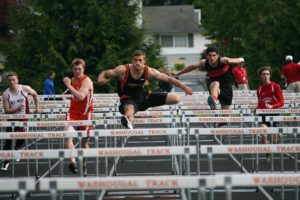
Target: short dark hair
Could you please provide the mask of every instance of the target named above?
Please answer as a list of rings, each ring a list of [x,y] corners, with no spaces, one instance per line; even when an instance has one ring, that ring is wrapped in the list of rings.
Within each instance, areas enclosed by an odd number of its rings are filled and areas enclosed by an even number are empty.
[[[257,74],[260,76],[262,72],[262,71],[267,70],[269,71],[270,75],[272,74],[272,70],[270,66],[262,66],[264,67],[260,67],[257,71]]]
[[[207,48],[206,51],[206,55],[207,55],[211,52],[217,52],[215,53],[219,54],[219,49],[218,48],[214,46],[211,46]]]
[[[10,71],[12,72],[8,72],[6,75],[7,80],[8,78],[8,77],[12,76],[16,76],[18,79],[18,76],[16,72]]]
[[[54,71],[50,71],[48,74],[48,78],[49,77],[55,74],[55,72]]]
[[[83,68],[85,68],[85,61],[83,59],[79,58],[76,58],[72,61],[71,66],[72,67],[73,67],[77,65],[82,64]]]
[[[140,50],[135,50],[132,55],[132,57],[139,56],[144,56],[145,59],[146,57],[146,53],[145,55],[144,51]]]

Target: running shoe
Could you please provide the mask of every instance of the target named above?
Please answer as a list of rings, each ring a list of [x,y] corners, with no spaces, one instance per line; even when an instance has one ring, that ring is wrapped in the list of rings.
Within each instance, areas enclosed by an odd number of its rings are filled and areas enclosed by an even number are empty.
[[[78,167],[76,163],[72,162],[69,164],[69,170],[75,174],[78,174]]]
[[[209,105],[211,110],[215,110],[216,108],[216,103],[213,98],[212,96],[209,96],[207,100],[208,105]]]
[[[83,166],[83,176],[86,177],[87,177],[87,173],[88,175],[87,171],[87,167],[85,166]]]
[[[10,161],[5,160],[3,162],[2,160],[1,170],[3,171],[7,171],[10,163],[8,162]]]
[[[22,147],[18,147],[16,146],[13,148],[17,151],[22,149]],[[18,162],[20,161],[20,158],[16,158],[15,161]]]
[[[133,127],[130,121],[129,120],[126,116],[122,116],[121,119],[121,123],[124,127],[129,129],[133,129]]]
[[[272,160],[272,156],[269,154],[267,154],[266,157],[266,163],[270,163]]]

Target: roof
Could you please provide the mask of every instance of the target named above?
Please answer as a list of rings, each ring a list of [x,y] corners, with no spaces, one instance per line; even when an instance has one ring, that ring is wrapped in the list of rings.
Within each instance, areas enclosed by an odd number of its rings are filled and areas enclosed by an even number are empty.
[[[174,6],[157,6],[143,7],[143,26],[144,30],[148,33],[190,33],[201,32],[201,28],[200,28],[197,20],[195,20],[194,6],[190,5],[178,5]]]

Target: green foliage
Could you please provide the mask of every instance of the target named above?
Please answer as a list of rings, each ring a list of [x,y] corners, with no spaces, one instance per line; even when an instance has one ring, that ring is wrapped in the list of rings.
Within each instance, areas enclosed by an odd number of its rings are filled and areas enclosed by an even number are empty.
[[[174,67],[171,68],[171,70],[179,71],[183,69],[185,66],[186,65],[182,62],[176,62],[174,66]]]
[[[157,46],[151,43],[144,43],[144,35],[141,29],[136,26],[136,16],[140,12],[137,6],[128,0],[88,0],[84,1],[66,0],[27,0],[25,5],[12,12],[14,33],[14,43],[7,49],[8,59],[7,57],[6,69],[18,72],[23,84],[29,84],[40,93],[42,91],[43,81],[46,77],[49,70],[56,71],[55,86],[58,93],[65,90],[62,80],[64,76],[72,76],[70,64],[75,57],[82,58],[86,61],[86,69],[85,73],[96,83],[97,77],[100,72],[131,61],[131,54],[136,49],[142,49],[146,51],[149,63],[156,64],[160,62],[157,58],[158,52]],[[95,84],[95,88],[96,92],[114,92],[116,85],[114,80],[112,83],[102,86]]]
[[[229,57],[244,57],[246,61],[245,65],[248,71],[251,88],[256,88],[259,83],[258,77],[256,71],[260,66],[269,65],[273,68],[273,74],[272,81],[280,82],[280,72],[284,62],[285,56],[289,54],[293,55],[297,62],[300,58],[300,43],[298,42],[300,34],[300,15],[299,11],[300,7],[300,2],[296,0],[285,1],[285,0],[262,1],[258,0],[243,0],[239,1],[233,0],[213,0],[195,0],[195,3],[201,7],[203,20],[202,22],[208,37],[216,41],[216,45],[220,48],[221,55],[225,55]]]

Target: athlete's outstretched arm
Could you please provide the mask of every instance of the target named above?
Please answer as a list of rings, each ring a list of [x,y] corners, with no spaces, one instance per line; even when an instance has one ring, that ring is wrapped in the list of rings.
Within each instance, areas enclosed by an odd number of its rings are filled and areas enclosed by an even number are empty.
[[[178,76],[179,76],[186,73],[190,72],[198,68],[200,69],[198,70],[202,70],[203,66],[204,68],[205,59],[203,59],[199,61],[199,63],[189,65],[184,68],[178,72],[173,75]]]
[[[103,70],[100,74],[99,72],[98,78],[98,82],[101,84],[105,84],[109,82],[111,80],[108,78],[119,77],[121,79],[123,78],[126,71],[126,67],[123,65],[119,65],[121,66],[117,66],[116,68],[104,71]]]
[[[194,94],[193,93],[192,89],[184,84],[180,81],[170,76],[168,76],[165,74],[161,73],[157,70],[152,68],[149,68],[149,78],[153,78],[166,82],[170,83],[182,89],[186,94],[190,95]]]
[[[235,58],[222,57],[220,58],[220,62],[221,62],[225,64],[238,64],[244,61],[244,58]]]

